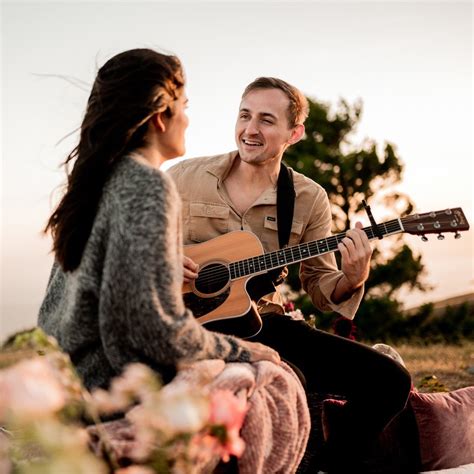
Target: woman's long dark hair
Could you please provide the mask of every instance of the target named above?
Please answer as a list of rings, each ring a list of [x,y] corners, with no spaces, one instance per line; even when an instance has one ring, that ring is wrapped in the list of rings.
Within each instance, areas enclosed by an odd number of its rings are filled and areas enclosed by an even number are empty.
[[[134,49],[118,54],[104,64],[99,70],[93,85],[82,124],[79,143],[64,162],[67,171],[69,163],[75,160],[71,171],[67,173],[66,191],[59,204],[50,217],[45,228],[45,232],[52,231],[54,255],[64,271],[72,271],[78,267],[93,225],[104,185],[118,158],[127,153],[144,145],[149,120],[155,113],[167,110],[172,101],[176,100],[179,89],[185,84],[180,62],[177,57],[165,55],[148,49]]]

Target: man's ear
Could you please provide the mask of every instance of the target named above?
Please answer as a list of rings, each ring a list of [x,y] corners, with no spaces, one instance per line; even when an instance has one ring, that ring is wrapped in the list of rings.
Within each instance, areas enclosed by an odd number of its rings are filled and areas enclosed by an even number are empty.
[[[166,130],[166,124],[164,118],[164,113],[162,112],[158,112],[152,116],[151,121],[154,127],[156,127],[159,132],[165,132]]]
[[[301,140],[305,132],[305,128],[303,124],[297,124],[293,129],[289,140],[288,141],[289,145],[292,145],[296,143]]]

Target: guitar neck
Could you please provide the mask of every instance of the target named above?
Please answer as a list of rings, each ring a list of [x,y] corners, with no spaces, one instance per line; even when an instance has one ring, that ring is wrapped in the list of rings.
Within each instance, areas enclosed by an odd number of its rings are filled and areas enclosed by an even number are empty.
[[[279,268],[286,265],[303,261],[310,258],[337,251],[338,245],[345,237],[347,233],[343,232],[330,237],[304,243],[245,259],[233,262],[229,265],[230,275],[232,280]],[[370,240],[385,236],[404,232],[404,228],[402,223],[402,219],[396,219],[377,225],[375,229],[372,225],[362,229]]]

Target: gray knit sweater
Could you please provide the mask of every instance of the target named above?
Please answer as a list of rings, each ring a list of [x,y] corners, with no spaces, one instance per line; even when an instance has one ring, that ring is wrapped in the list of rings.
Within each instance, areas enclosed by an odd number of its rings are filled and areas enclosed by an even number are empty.
[[[249,361],[249,352],[241,346],[238,339],[208,331],[198,324],[191,313],[184,307],[181,294],[182,276],[182,249],[180,199],[171,179],[164,173],[141,164],[129,157],[123,157],[114,170],[105,187],[91,233],[78,268],[72,272],[63,272],[59,265],[54,264],[39,315],[39,326],[57,339],[61,347],[69,354],[87,388],[99,386],[106,387],[112,377],[120,373],[125,364],[136,361],[145,363],[164,374],[179,361],[219,358],[229,361]]]

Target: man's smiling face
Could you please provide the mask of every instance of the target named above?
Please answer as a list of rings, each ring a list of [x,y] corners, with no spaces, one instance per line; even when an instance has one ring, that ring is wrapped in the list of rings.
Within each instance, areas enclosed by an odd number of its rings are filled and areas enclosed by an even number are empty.
[[[235,138],[241,160],[250,164],[261,165],[280,158],[287,147],[292,143],[293,129],[289,127],[288,114],[289,100],[285,93],[278,89],[255,89],[248,93],[241,102],[235,128]]]

